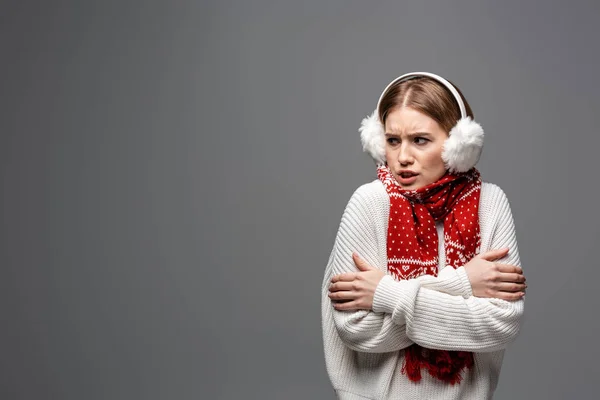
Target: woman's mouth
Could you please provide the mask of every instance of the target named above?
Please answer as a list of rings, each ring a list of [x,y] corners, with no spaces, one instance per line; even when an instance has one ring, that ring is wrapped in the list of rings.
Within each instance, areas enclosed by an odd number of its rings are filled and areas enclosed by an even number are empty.
[[[398,179],[400,184],[403,185],[409,185],[415,182],[417,178],[418,174],[417,174],[413,172],[403,172],[398,174]]]

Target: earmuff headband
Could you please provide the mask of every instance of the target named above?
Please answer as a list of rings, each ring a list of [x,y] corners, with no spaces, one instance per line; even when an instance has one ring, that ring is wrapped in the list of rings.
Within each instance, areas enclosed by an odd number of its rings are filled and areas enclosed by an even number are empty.
[[[467,117],[466,108],[462,99],[462,98],[454,86],[448,81],[442,77],[438,75],[432,73],[426,72],[412,72],[400,76],[389,83],[380,96],[377,105],[377,110],[379,110],[380,103],[382,99],[390,87],[396,83],[404,81],[411,79],[425,76],[433,79],[443,84],[453,95],[459,107],[461,115],[461,119]]]

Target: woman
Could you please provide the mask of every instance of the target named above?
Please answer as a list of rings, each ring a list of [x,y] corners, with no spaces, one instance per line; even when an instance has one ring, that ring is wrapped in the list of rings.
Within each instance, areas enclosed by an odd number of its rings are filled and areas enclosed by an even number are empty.
[[[346,207],[326,269],[322,287],[322,322],[326,368],[339,399],[490,399],[497,385],[505,347],[518,335],[524,304],[525,279],[521,269],[510,206],[504,192],[496,185],[482,181],[475,165],[479,159],[483,141],[483,130],[473,119],[471,108],[456,87],[442,77],[428,73],[410,73],[393,80],[381,95],[375,112],[363,121],[360,131],[363,147],[377,162],[377,179],[358,188]]]

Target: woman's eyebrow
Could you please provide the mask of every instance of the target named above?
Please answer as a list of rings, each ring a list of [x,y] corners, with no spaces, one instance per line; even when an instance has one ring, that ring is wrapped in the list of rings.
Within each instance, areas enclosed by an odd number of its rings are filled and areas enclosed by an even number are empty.
[[[417,136],[427,136],[431,134],[428,132],[413,132],[405,135],[411,138]],[[385,133],[385,136],[388,137],[397,137],[402,136],[401,134],[397,133]]]

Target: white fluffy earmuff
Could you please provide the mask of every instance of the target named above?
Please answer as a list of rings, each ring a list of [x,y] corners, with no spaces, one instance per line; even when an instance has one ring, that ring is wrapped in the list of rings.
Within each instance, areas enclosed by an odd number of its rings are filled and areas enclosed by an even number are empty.
[[[385,164],[385,134],[384,127],[379,119],[378,112],[381,100],[388,89],[397,82],[421,76],[427,76],[443,84],[454,96],[460,108],[461,118],[450,131],[448,139],[444,142],[442,154],[442,158],[447,169],[452,173],[466,172],[475,166],[479,160],[482,151],[484,134],[482,126],[467,116],[466,109],[461,97],[455,87],[445,79],[435,74],[424,72],[413,72],[401,76],[390,82],[381,95],[375,110],[372,114],[362,120],[359,130],[364,151],[369,153],[378,165]]]

